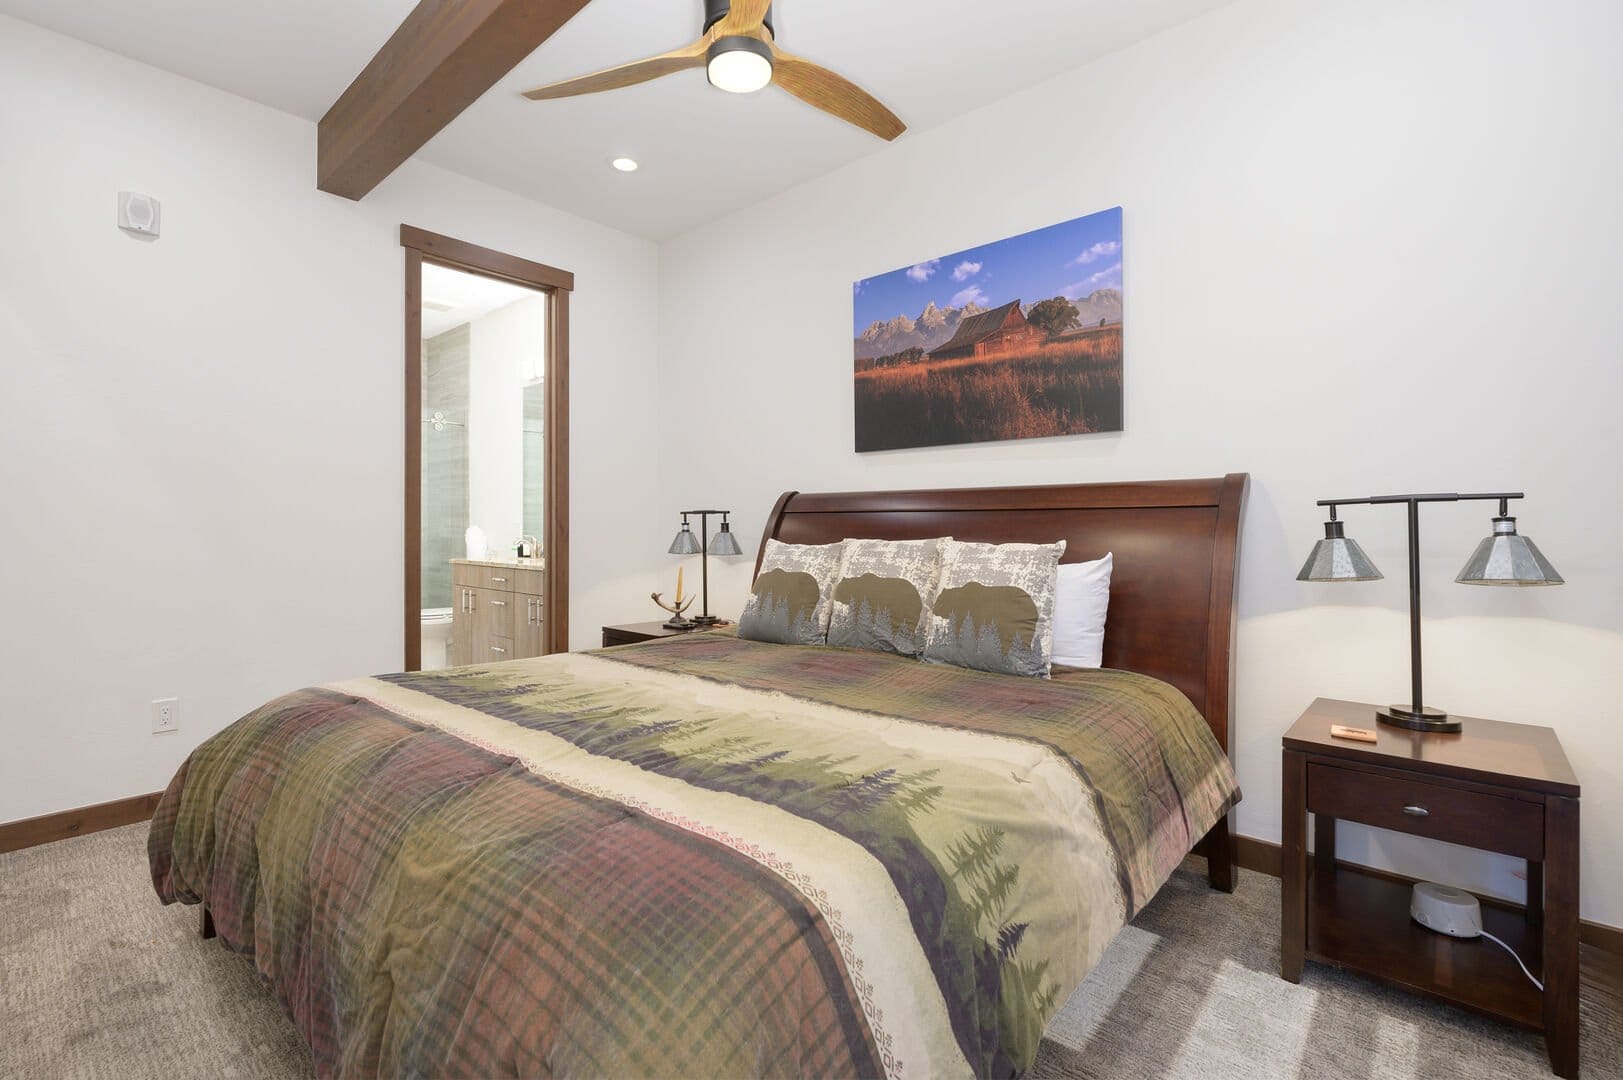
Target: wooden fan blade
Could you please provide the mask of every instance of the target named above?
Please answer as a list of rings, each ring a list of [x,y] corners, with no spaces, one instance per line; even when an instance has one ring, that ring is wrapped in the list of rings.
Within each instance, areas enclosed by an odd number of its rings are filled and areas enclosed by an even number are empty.
[[[641,83],[691,68],[704,66],[709,42],[707,37],[675,51],[525,91],[522,96],[532,100],[545,100],[569,97],[616,89]]]
[[[758,36],[763,28],[765,18],[771,5],[771,0],[732,0],[728,13],[714,28],[718,37],[723,36]]]
[[[808,60],[784,52],[770,42],[774,59],[773,82],[806,103],[870,132],[886,141],[894,140],[906,130],[906,125],[878,100],[845,78]]]

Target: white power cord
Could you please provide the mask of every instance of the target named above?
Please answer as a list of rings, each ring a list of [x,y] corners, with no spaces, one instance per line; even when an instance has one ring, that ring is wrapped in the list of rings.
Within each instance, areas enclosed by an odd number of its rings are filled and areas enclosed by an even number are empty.
[[[1497,944],[1513,957],[1529,980],[1542,992],[1544,988],[1543,983],[1532,974],[1515,950],[1502,940],[1483,929],[1481,936]]]

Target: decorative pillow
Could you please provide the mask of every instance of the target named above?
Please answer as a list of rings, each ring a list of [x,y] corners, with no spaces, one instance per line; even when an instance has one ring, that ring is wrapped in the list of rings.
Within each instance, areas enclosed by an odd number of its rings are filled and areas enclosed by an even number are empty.
[[[1052,663],[1075,667],[1098,668],[1102,666],[1102,653],[1114,553],[1108,553],[1099,560],[1059,565],[1053,619]]]
[[[968,668],[1046,678],[1050,672],[1058,562],[1066,547],[1063,539],[1053,544],[994,544],[947,542],[942,547],[940,587],[931,607],[924,659]]]
[[[760,569],[738,624],[738,637],[785,644],[823,644],[828,628],[830,601],[840,562],[842,543],[822,545],[794,545],[768,539]]]
[[[911,541],[845,539],[837,583],[834,589],[827,644],[916,656],[923,652],[929,601],[934,597],[939,575],[939,548],[946,538]]]

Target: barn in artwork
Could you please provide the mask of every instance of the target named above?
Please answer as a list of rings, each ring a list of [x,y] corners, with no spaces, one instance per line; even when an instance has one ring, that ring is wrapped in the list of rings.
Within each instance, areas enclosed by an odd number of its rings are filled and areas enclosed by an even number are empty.
[[[1028,322],[1019,298],[1001,306],[975,315],[963,320],[950,340],[930,353],[929,360],[976,358],[1032,349],[1046,337],[1042,331]]]

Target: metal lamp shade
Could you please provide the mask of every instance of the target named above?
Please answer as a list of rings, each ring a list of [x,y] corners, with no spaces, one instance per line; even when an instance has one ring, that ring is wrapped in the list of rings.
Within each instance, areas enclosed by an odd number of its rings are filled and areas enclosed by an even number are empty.
[[[734,535],[730,530],[728,523],[723,522],[717,535],[710,540],[708,553],[720,556],[734,556],[741,555],[742,551]]]
[[[1325,538],[1319,540],[1297,576],[1298,581],[1326,582],[1379,580],[1384,576],[1362,550],[1356,541],[1345,537],[1342,522],[1333,520],[1325,523]]]
[[[685,523],[668,549],[668,554],[679,555],[686,555],[699,554],[701,550],[700,542]]]
[[[1514,517],[1494,517],[1493,534],[1481,541],[1455,580],[1463,584],[1511,586],[1539,586],[1564,584],[1564,580],[1530,539],[1517,535]]]

